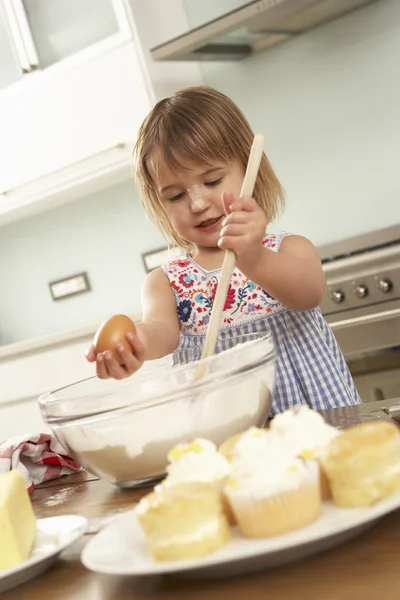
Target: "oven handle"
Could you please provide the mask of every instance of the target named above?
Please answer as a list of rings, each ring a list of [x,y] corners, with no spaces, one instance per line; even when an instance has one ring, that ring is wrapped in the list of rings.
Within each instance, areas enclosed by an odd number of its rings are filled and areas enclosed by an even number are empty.
[[[351,326],[355,326],[389,320],[393,318],[400,317],[400,308],[390,310],[370,315],[371,314],[353,318],[329,323],[332,330],[341,329]]]

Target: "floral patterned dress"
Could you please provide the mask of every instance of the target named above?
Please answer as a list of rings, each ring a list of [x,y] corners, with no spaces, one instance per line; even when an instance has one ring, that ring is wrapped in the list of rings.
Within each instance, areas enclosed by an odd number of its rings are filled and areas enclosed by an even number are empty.
[[[361,401],[341,351],[333,334],[318,308],[302,312],[290,310],[249,279],[236,268],[233,273],[223,313],[223,322],[219,334],[216,349],[217,353],[232,346],[232,340],[253,333],[272,333],[278,356],[276,382],[273,398],[273,412],[279,412],[301,403],[306,404],[315,409],[320,409],[357,404]],[[174,355],[174,363],[184,363],[190,360],[194,348],[200,351],[203,346],[221,270],[207,271],[198,265],[187,253],[181,258],[164,264],[163,268],[176,298],[181,333],[179,345]],[[275,235],[267,235],[263,241],[263,245],[273,251],[279,251],[281,240],[290,233],[285,232]]]

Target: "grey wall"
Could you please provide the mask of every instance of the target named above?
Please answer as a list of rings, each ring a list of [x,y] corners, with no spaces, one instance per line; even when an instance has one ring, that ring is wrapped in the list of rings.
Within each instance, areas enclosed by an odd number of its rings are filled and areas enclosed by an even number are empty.
[[[309,237],[317,245],[400,222],[400,180],[398,176],[398,164],[400,153],[400,2],[396,0],[381,0],[343,18],[242,61],[230,63],[203,63],[202,68],[206,83],[226,93],[236,101],[248,117],[255,130],[266,135],[266,150],[287,192],[288,204],[283,219],[270,230],[285,228]],[[206,12],[213,18],[221,11],[222,3],[200,2],[185,0],[191,26],[204,22]],[[243,4],[240,0],[224,0],[223,6],[233,9]]]
[[[0,333],[4,344],[95,323],[117,312],[132,313],[140,311],[140,287],[145,275],[140,252],[153,249],[163,245],[162,239],[145,217],[139,201],[133,189],[133,184],[129,181],[40,215],[0,228]],[[54,302],[47,283],[82,271],[88,271],[92,291]]]

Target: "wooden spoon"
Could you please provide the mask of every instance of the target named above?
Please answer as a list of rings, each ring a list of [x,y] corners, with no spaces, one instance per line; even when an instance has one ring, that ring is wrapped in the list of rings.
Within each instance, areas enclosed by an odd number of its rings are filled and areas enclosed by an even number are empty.
[[[214,354],[216,342],[220,326],[223,311],[236,259],[234,252],[227,249],[224,259],[210,320],[202,353],[201,359],[204,359]],[[256,134],[254,138],[250,153],[246,171],[240,194],[240,197],[252,195],[256,180],[264,148],[264,136],[261,134]]]

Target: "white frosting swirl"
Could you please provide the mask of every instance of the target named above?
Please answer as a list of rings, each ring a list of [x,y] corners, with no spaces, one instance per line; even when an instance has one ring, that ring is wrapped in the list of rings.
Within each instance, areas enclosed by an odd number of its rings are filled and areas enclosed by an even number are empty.
[[[275,416],[270,425],[270,430],[282,437],[285,443],[295,454],[304,458],[315,458],[319,456],[321,452],[333,438],[340,434],[339,430],[329,425],[320,414],[304,405],[300,405],[302,406],[287,410]]]
[[[267,497],[291,489],[299,487],[308,477],[309,467],[304,461],[298,458],[290,447],[286,445],[282,437],[272,431],[252,429],[244,434],[234,448],[232,463],[232,473],[225,488],[228,495],[249,494],[254,497]],[[314,473],[313,477],[319,476]]]
[[[224,456],[218,452],[214,443],[208,440],[198,438],[187,444],[180,444],[171,450],[168,456],[170,463],[167,468],[167,477],[164,484],[174,484],[190,482],[195,482],[214,483],[223,481],[231,473],[231,466]]]

